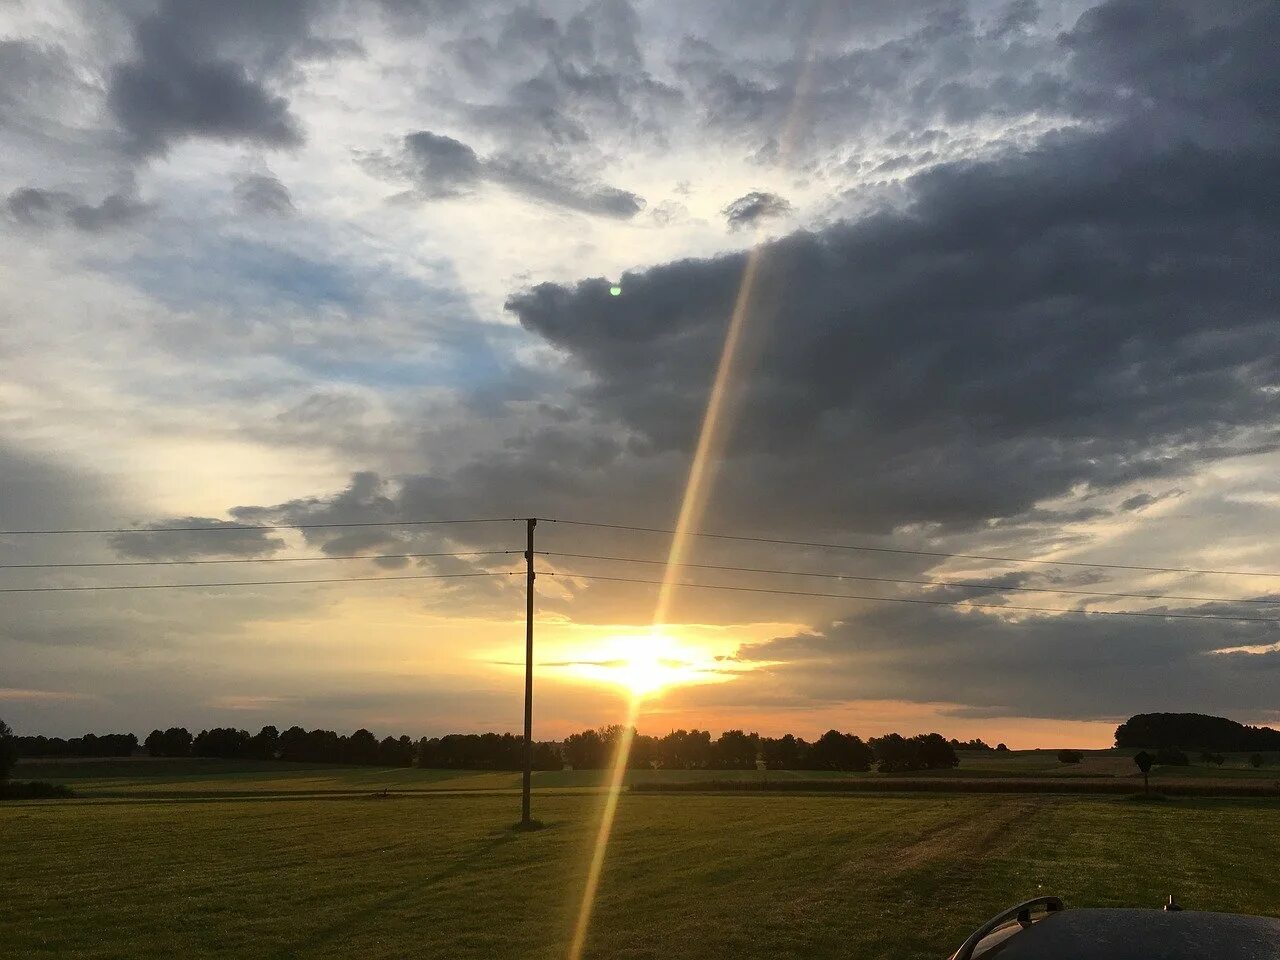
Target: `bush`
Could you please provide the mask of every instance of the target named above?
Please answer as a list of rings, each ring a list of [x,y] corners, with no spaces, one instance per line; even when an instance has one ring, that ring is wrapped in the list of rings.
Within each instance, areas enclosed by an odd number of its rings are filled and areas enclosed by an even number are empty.
[[[1062,749],[1057,752],[1057,758],[1060,763],[1065,764],[1079,764],[1083,758],[1083,752],[1079,750],[1069,749]]]
[[[1154,762],[1156,765],[1175,766],[1187,766],[1191,763],[1186,753],[1179,749],[1174,747],[1165,747],[1158,750],[1155,756]]]
[[[1261,753],[1253,753],[1249,759],[1250,765],[1256,769],[1263,767],[1264,759]]]

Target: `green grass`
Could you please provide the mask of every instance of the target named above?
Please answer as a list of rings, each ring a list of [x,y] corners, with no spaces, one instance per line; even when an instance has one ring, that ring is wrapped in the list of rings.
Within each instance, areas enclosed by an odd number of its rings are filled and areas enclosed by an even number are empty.
[[[0,804],[0,953],[6,957],[138,960],[145,958],[563,958],[600,800],[595,795],[555,792],[535,795],[535,813],[548,828],[518,835],[510,830],[519,805],[514,795],[424,793],[387,799],[343,798],[68,801]],[[1274,914],[1280,909],[1280,874],[1261,865],[1280,862],[1279,803],[1260,801],[1178,800],[1157,804],[1045,795],[837,796],[832,795],[624,795],[587,952],[598,958],[939,958],[988,915],[1026,896],[1055,892],[1074,905],[1158,905],[1171,891],[1188,907]]]

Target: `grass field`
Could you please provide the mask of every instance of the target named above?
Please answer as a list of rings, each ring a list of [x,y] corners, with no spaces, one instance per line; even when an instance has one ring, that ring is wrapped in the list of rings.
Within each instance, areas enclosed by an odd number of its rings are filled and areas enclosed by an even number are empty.
[[[532,834],[512,833],[519,798],[508,792],[448,793],[449,780],[422,772],[419,792],[378,799],[366,795],[379,771],[297,770],[186,771],[155,767],[150,776],[186,785],[181,799],[137,791],[105,799],[0,804],[0,956],[29,958],[398,958],[402,957],[547,958],[564,957],[600,798],[569,783],[535,795],[535,812],[548,828]],[[1053,891],[1073,905],[1157,905],[1170,891],[1190,907],[1273,914],[1280,912],[1280,802],[1196,799],[1147,804],[1106,797],[967,795],[627,795],[622,799],[587,955],[604,958],[932,958],[945,956],[984,917],[1021,898]],[[280,789],[280,779],[337,784],[336,792],[314,796],[311,787]],[[292,800],[237,795],[267,785]],[[122,771],[108,769],[100,782],[120,784]],[[217,791],[196,786],[214,777]]]
[[[511,790],[520,787],[519,773],[357,767],[196,759],[140,759],[55,761],[23,761],[15,770],[15,778],[47,780],[68,784],[84,797],[183,797],[206,795],[270,797],[284,794],[361,795],[384,789],[398,792]],[[909,776],[951,779],[1026,778],[1093,778],[1125,781],[1139,789],[1140,775],[1128,753],[1111,750],[1087,751],[1081,764],[1059,764],[1054,750],[961,754],[961,766],[953,770],[914,773]],[[1155,769],[1153,784],[1187,779],[1272,784],[1280,779],[1280,769],[1274,762],[1258,771],[1249,767],[1244,756],[1232,756],[1223,767],[1198,765]],[[758,771],[635,771],[628,771],[627,782],[680,782],[734,779],[753,782],[763,777]],[[535,771],[535,788],[542,791],[596,789],[604,775],[598,770]],[[768,780],[851,779],[892,782],[895,778],[875,773],[853,774],[807,771],[768,771]]]

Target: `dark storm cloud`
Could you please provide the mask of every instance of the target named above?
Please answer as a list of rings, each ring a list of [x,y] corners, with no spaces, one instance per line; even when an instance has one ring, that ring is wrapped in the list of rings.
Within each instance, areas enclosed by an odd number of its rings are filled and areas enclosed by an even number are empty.
[[[777,194],[760,191],[752,191],[733,201],[724,208],[723,212],[731,229],[737,229],[747,226],[753,226],[764,220],[785,216],[793,210],[790,203]]]
[[[70,192],[29,187],[14,190],[5,200],[5,206],[10,216],[23,225],[45,227],[65,224],[86,232],[94,233],[129,224],[142,218],[150,209],[149,205],[142,203],[131,192],[119,192],[108,195],[98,204],[85,203]]]
[[[159,7],[136,23],[134,59],[116,66],[110,77],[108,105],[128,136],[132,150],[143,155],[164,153],[172,143],[191,137],[247,142],[267,147],[291,147],[302,143],[303,135],[286,99],[269,88],[270,79],[295,55],[315,48],[309,33],[314,5],[308,0],[262,3],[246,0],[209,4],[188,0],[163,0]]]
[[[272,216],[288,216],[296,212],[289,189],[276,177],[265,174],[251,174],[241,178],[236,182],[233,193],[237,204],[244,213]]]
[[[284,541],[270,531],[236,529],[238,522],[201,517],[179,517],[141,527],[137,532],[116,534],[111,539],[111,544],[118,554],[125,557],[150,560],[179,560],[203,557],[266,557],[284,546]],[[201,527],[226,528],[210,532],[170,530],[166,532],[152,532],[159,528],[178,528]]]
[[[1035,149],[986,161],[943,165],[909,180],[910,205],[772,243],[764,249],[752,309],[755,365],[743,384],[719,505],[741,515],[837,516],[853,527],[884,530],[910,522],[970,525],[1027,511],[1039,501],[1083,485],[1100,491],[1146,478],[1180,474],[1214,458],[1275,447],[1278,282],[1272,266],[1280,251],[1280,156],[1260,144],[1280,100],[1261,101],[1242,76],[1217,88],[1194,85],[1208,67],[1192,58],[1178,84],[1163,71],[1112,70],[1132,80],[1156,76],[1114,129],[1050,135]],[[744,267],[742,254],[703,261],[684,261],[626,275],[620,299],[600,279],[569,286],[543,285],[509,300],[522,324],[567,353],[592,379],[580,397],[591,409],[624,425],[655,450],[689,450]],[[1237,34],[1254,72],[1269,78],[1276,72],[1265,58],[1252,57],[1253,36],[1273,14],[1253,13],[1225,37],[1183,39],[1178,46],[1217,59]],[[1150,142],[1145,134],[1169,113],[1159,94],[1168,88],[1196,108],[1188,138]],[[1124,50],[1084,28],[1106,18],[1093,14],[1070,36],[1083,71]],[[1257,122],[1240,139],[1200,138],[1215,97],[1226,97],[1221,116],[1248,114]],[[806,490],[801,502],[776,503],[779,490]]]
[[[643,199],[632,193],[615,187],[578,181],[548,162],[526,157],[497,156],[482,160],[471,147],[453,138],[428,131],[418,131],[405,137],[405,168],[423,197],[432,199],[457,196],[467,192],[483,182],[496,183],[533,200],[590,214],[627,220],[645,207]]]
[[[749,646],[739,653],[745,661],[783,661],[741,682],[783,687],[818,702],[857,699],[907,699],[918,702],[960,702],[969,716],[1019,716],[1102,719],[1151,710],[1187,710],[1256,716],[1276,709],[1276,677],[1280,653],[1217,654],[1212,651],[1234,646],[1265,645],[1280,640],[1280,625],[1076,615],[1056,616],[1033,615],[1018,621],[1004,620],[988,612],[889,605],[873,606],[821,630]],[[1257,609],[1225,605],[1194,611],[1264,617]]]

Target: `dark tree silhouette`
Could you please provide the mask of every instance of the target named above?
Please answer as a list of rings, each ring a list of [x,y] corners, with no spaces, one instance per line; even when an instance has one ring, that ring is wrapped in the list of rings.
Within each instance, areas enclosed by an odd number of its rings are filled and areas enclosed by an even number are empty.
[[[1060,763],[1065,764],[1080,764],[1083,758],[1083,752],[1079,750],[1069,749],[1062,749],[1057,752],[1057,758]]]
[[[950,743],[939,734],[935,733],[906,738],[894,732],[883,737],[872,739],[869,743],[881,773],[895,773],[934,769],[950,769],[959,765],[959,759]]]
[[[1244,751],[1280,749],[1280,731],[1267,727],[1248,726],[1226,718],[1194,713],[1153,713],[1135,715],[1120,725],[1115,732],[1116,747],[1158,748],[1179,746],[1216,751]]]
[[[272,725],[267,725],[251,738],[247,746],[247,756],[252,759],[263,760],[272,760],[277,757],[280,737],[279,731]]]
[[[137,750],[138,742],[135,734],[110,734],[98,735],[87,733],[80,737],[65,739],[59,737],[31,736],[14,737],[19,757],[115,757],[130,756]]]
[[[191,734],[184,728],[172,727],[164,731],[154,730],[148,736],[144,744],[149,755],[153,757],[187,757],[191,755],[193,739]]]
[[[714,766],[720,769],[754,769],[759,752],[759,737],[756,733],[748,734],[739,729],[724,731],[714,745]]]
[[[779,738],[760,738],[761,755],[768,769],[795,769],[799,767],[802,754],[807,747],[804,741],[789,733]]]
[[[18,759],[17,742],[10,727],[0,718],[0,782],[6,782],[9,778],[10,774]]]
[[[194,756],[227,759],[236,759],[246,757],[251,738],[247,731],[231,728],[214,728],[210,730],[204,730],[197,734],[191,744],[191,751]]]
[[[1156,758],[1144,750],[1137,753],[1134,757],[1134,762],[1138,767],[1142,773],[1144,778],[1144,793],[1149,794],[1149,774]]]

